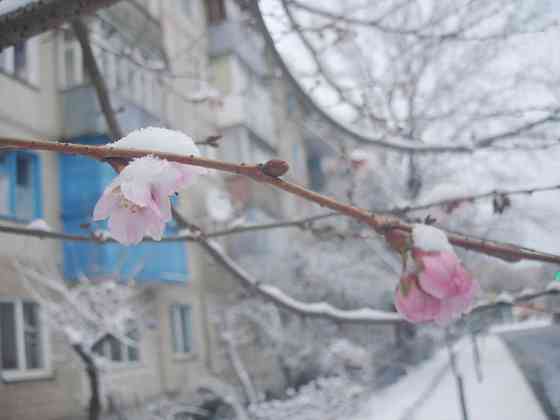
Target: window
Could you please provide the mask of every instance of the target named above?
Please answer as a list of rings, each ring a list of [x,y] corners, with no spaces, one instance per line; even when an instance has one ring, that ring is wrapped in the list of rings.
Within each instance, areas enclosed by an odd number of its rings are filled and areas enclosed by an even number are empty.
[[[4,380],[25,378],[26,376],[30,378],[40,375],[48,374],[48,360],[46,351],[48,347],[48,339],[45,329],[39,305],[31,301],[19,300],[8,301],[2,300],[0,304],[0,371]]]
[[[122,341],[110,334],[108,334],[104,337],[96,342],[93,347],[93,352],[115,363],[126,363],[130,364],[140,362],[140,353],[139,349],[140,341],[140,337],[139,330],[135,323],[131,323],[129,331],[126,335],[128,340]]]
[[[207,15],[208,23],[211,24],[218,24],[222,22],[226,19],[226,12],[224,0],[206,0]]]
[[[191,334],[191,308],[189,305],[181,304],[175,304],[171,306],[171,312],[170,316],[172,331],[173,347],[174,353],[189,353],[192,351]]]
[[[28,68],[27,61],[27,47],[25,41],[21,41],[14,45],[14,74],[19,78],[23,79],[27,79],[27,72]]]
[[[18,42],[12,47],[7,48],[0,53],[0,71],[6,73],[24,81],[36,85],[38,84],[39,68],[39,43],[37,37],[24,41]]]
[[[8,153],[0,154],[0,216],[14,218],[20,220],[30,220],[34,218],[38,218],[42,216],[42,198],[40,182],[40,165],[39,158],[34,153],[28,152],[10,152]]]

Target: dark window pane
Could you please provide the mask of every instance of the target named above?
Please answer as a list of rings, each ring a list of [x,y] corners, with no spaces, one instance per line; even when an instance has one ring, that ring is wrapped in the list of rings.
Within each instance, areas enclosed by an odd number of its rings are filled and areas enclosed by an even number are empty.
[[[183,349],[182,347],[183,352],[190,352],[191,348],[190,343],[190,308],[187,306],[181,306],[181,321],[183,341]]]
[[[134,362],[139,361],[139,352],[137,347],[133,346],[127,346],[128,358],[128,359],[130,362]]]
[[[103,350],[105,341],[103,340],[99,340],[93,345],[92,349],[93,353],[94,353],[100,356],[104,356]]]
[[[16,336],[15,313],[15,308],[13,303],[4,303],[0,302],[0,345],[1,367],[3,369],[18,369]]]
[[[16,161],[17,162],[16,167],[16,181],[18,186],[29,187],[31,183],[31,165],[30,158],[22,155],[18,155]]]
[[[36,303],[25,302],[23,305],[24,331],[25,352],[26,358],[26,365],[27,369],[37,369],[43,367],[43,361],[41,355],[41,337],[39,313],[39,309]]]
[[[137,343],[138,343],[137,345],[127,345],[128,361],[133,362],[139,361],[139,345],[139,340],[140,336],[138,328],[133,328],[127,333],[127,337],[131,340]]]
[[[32,170],[33,163],[31,157],[18,154],[16,160],[16,217],[27,220],[28,219],[32,219],[34,215],[34,193],[32,179],[33,179]]]
[[[111,360],[116,362],[120,362],[123,360],[122,347],[121,342],[114,337],[112,336],[108,336],[107,339],[109,343],[110,347],[110,350]]]
[[[21,41],[14,45],[14,66],[15,74],[19,77],[25,78],[26,76],[27,65],[26,46],[25,41]]]

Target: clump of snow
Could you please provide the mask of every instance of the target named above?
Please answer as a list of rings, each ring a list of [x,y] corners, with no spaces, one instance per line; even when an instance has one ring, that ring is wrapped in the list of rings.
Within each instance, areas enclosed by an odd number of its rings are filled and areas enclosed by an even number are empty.
[[[133,131],[121,139],[106,146],[121,149],[135,149],[152,150],[156,152],[169,153],[190,156],[200,156],[199,150],[191,137],[179,131],[156,127],[147,127]]]
[[[345,419],[354,412],[356,404],[364,394],[364,388],[342,377],[333,377],[329,378],[320,378],[302,387],[286,400],[268,401],[248,406],[251,417],[257,420],[282,420],[286,419],[297,420],[324,419]]]
[[[532,288],[526,287],[528,288],[524,288],[519,294],[520,297],[531,295],[537,292],[536,291],[536,290]]]
[[[503,291],[497,296],[495,300],[496,302],[505,303],[513,303],[514,299],[512,295],[510,293]]]
[[[546,327],[552,325],[551,319],[547,318],[540,318],[538,319],[532,319],[520,322],[513,323],[500,325],[492,326],[489,331],[494,334],[513,331],[521,331],[538,328]]]
[[[72,345],[82,344],[81,343],[85,341],[84,340],[83,334],[75,328],[73,328],[73,327],[69,325],[62,328],[64,333]]]
[[[32,221],[27,225],[27,228],[31,229],[40,230],[48,232],[52,231],[52,228],[48,225],[46,221],[42,219],[36,219]]]
[[[547,285],[546,288],[547,291],[552,291],[552,290],[556,291],[560,291],[560,281],[554,280]]]
[[[414,246],[425,251],[442,251],[453,252],[453,249],[449,242],[445,233],[439,229],[435,228],[435,227],[423,224],[414,224],[413,227],[412,235]]]
[[[371,362],[367,351],[363,348],[353,343],[346,339],[336,339],[328,348],[322,360],[323,370],[326,372],[338,374],[342,374],[349,370],[358,370],[366,371]]]

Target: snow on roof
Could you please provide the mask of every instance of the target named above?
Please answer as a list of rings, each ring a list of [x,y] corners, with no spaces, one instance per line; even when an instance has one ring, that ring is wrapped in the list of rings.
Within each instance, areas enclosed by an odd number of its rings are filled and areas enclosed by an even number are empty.
[[[468,414],[470,419],[485,420],[507,419],[512,420],[547,420],[543,410],[521,371],[515,363],[509,350],[499,337],[492,335],[481,338],[479,343],[481,357],[482,381],[478,383],[474,361],[472,346],[469,340],[463,339],[457,345],[457,358],[460,371],[463,377]],[[462,420],[455,379],[449,367],[447,350],[443,349],[433,358],[417,368],[397,383],[373,396],[353,420],[400,420],[404,418],[408,420]]]

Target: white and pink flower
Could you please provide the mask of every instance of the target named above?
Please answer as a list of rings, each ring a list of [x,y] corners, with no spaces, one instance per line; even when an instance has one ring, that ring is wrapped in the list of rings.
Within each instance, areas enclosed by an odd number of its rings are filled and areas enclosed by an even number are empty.
[[[412,255],[416,269],[411,273],[404,274],[400,281],[396,291],[395,300],[395,305],[398,311],[407,319],[412,322],[421,322],[434,321],[441,325],[447,325],[462,314],[467,312],[479,288],[478,283],[464,267],[452,248],[443,232],[433,227],[424,225],[415,225],[413,233]]]
[[[135,159],[129,163],[105,190],[95,207],[93,215],[93,221],[109,219],[108,226],[111,236],[120,243],[128,245],[137,244],[147,235],[158,241],[162,238],[166,223],[172,219],[170,197],[189,184],[203,169],[188,165],[165,161],[152,156]],[[198,156],[199,152],[191,138],[181,133],[170,130],[151,127],[133,132],[110,146],[113,148],[148,149],[156,151]]]

